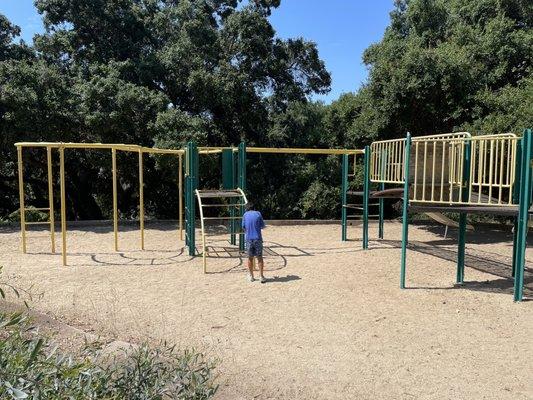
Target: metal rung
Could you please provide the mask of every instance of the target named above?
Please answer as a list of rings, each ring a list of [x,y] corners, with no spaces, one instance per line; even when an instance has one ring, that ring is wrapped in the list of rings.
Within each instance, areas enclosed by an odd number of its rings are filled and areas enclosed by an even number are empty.
[[[351,208],[363,210],[364,209],[361,204],[347,204],[345,205],[342,206],[346,208]],[[375,203],[371,203],[373,204],[368,204],[369,208],[371,206],[379,206],[379,204]]]
[[[25,225],[47,225],[51,223],[50,221],[45,221],[47,222],[25,222]]]
[[[24,208],[25,211],[50,211],[50,208]]]
[[[235,207],[243,206],[245,205],[240,203],[238,204],[202,204],[202,207],[230,207],[234,206]]]
[[[243,218],[239,216],[237,217],[205,217],[202,219],[207,220],[232,220],[241,219]]]

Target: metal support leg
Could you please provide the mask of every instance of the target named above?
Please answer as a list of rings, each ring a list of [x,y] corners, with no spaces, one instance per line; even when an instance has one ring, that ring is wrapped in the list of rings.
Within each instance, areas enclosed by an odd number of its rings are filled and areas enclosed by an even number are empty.
[[[527,244],[528,222],[528,212],[531,202],[531,172],[532,150],[532,143],[531,130],[529,129],[524,132],[522,147],[522,160],[520,186],[520,197],[518,221],[517,252],[514,286],[514,300],[518,302],[523,300],[523,288],[525,261],[525,252]]]
[[[408,240],[408,217],[409,195],[409,168],[410,158],[411,136],[408,132],[405,142],[404,178],[404,183],[402,215],[403,215],[402,224],[402,236],[401,259],[400,286],[403,290],[405,288],[406,270],[406,255]]]
[[[19,207],[20,220],[21,238],[22,252],[26,254],[26,233],[25,210],[25,196],[24,189],[23,170],[23,166],[22,147],[18,145],[17,149],[18,159],[18,171],[19,193]]]
[[[51,252],[55,254],[55,225],[54,206],[53,185],[52,162],[52,148],[47,146],[47,165],[48,187],[49,213],[50,230],[51,244]]]
[[[364,160],[364,177],[363,200],[363,249],[368,249],[369,237],[368,227],[369,223],[369,202],[370,182],[370,178],[369,174],[370,170],[370,147],[366,145],[365,149]]]
[[[342,154],[342,165],[341,188],[341,240],[346,242],[347,238],[347,207],[346,209],[347,201],[348,174],[348,154]]]
[[[118,252],[118,209],[117,186],[117,180],[116,153],[116,149],[112,147],[112,186],[113,194],[112,192],[113,198],[113,221],[114,243],[114,250]]]
[[[63,266],[67,266],[67,247],[66,233],[67,228],[66,219],[66,195],[65,178],[64,147],[59,147],[60,161],[60,196],[61,218],[61,224],[62,246],[62,260]]]
[[[459,226],[458,249],[458,258],[456,276],[456,283],[461,285],[464,281],[464,273],[465,251],[465,242],[467,219],[467,213],[461,213],[459,220]]]
[[[143,154],[142,150],[139,150],[138,155],[139,163],[138,161],[139,185],[139,216],[140,238],[140,247],[143,251],[145,249],[144,242],[144,185],[143,162]]]
[[[380,197],[379,202],[379,218],[378,235],[379,239],[383,239],[384,237],[384,199]],[[385,187],[385,183],[381,183],[379,189],[384,191]]]

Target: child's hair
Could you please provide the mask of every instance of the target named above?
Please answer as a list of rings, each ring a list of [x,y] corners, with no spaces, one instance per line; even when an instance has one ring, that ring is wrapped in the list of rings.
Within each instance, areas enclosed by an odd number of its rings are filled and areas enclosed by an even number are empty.
[[[250,201],[248,201],[245,206],[246,211],[249,211],[254,210],[254,204]]]

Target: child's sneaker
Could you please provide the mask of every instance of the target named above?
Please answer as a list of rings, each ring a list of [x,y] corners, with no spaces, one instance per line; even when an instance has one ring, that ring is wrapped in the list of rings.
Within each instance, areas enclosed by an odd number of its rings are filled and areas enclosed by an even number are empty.
[[[260,278],[260,282],[262,283],[266,283],[267,281],[267,279],[263,276],[261,277]]]
[[[249,273],[248,278],[248,279],[250,282],[254,282],[255,280],[255,278],[251,275]]]

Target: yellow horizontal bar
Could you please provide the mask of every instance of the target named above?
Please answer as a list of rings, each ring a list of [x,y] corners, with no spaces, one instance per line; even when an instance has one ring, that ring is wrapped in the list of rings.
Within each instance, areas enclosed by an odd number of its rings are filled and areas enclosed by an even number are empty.
[[[184,152],[186,151],[179,149],[168,149],[152,148],[142,147],[140,151],[143,153],[156,154],[177,154],[177,155],[186,153]]]
[[[447,205],[459,206],[463,205],[468,206],[491,207],[499,207],[503,208],[508,207],[512,208],[517,206],[519,204],[513,203],[482,203],[470,201],[459,201],[461,200],[453,201],[447,201],[429,200],[413,199],[409,199],[410,204],[424,204]]]
[[[242,219],[241,215],[236,217],[203,217],[203,220],[233,220]]]
[[[25,211],[50,211],[50,208],[24,208]]]
[[[25,225],[49,225],[50,223],[50,221],[41,221],[37,222],[25,222]]]
[[[206,151],[216,150],[221,151],[227,149],[229,149],[233,151],[233,152],[237,152],[238,150],[238,148],[237,147],[229,146],[224,147],[218,146],[201,146],[203,147],[198,147],[199,152]]]
[[[220,149],[211,149],[207,150],[199,150],[198,153],[201,154],[217,154],[222,153],[222,150]]]
[[[133,144],[93,143],[77,143],[69,142],[65,143],[59,142],[19,142],[14,145],[20,147],[30,147],[53,148],[63,148],[86,149],[112,149],[124,151],[130,151],[148,153],[175,154],[184,154],[184,150],[180,149],[164,149],[145,147]]]
[[[500,134],[480,135],[475,136],[470,139],[475,140],[494,139],[504,139],[506,138],[511,139],[518,138],[517,134],[511,133],[502,133]]]
[[[364,154],[364,150],[350,149],[327,149],[305,148],[278,148],[256,147],[247,147],[246,150],[249,153],[260,153],[283,154],[319,154],[330,155],[353,154]]]
[[[413,137],[412,140],[418,141],[419,140],[425,140],[446,139],[461,139],[470,138],[471,134],[468,132],[456,132],[454,133],[448,133],[429,135]]]

